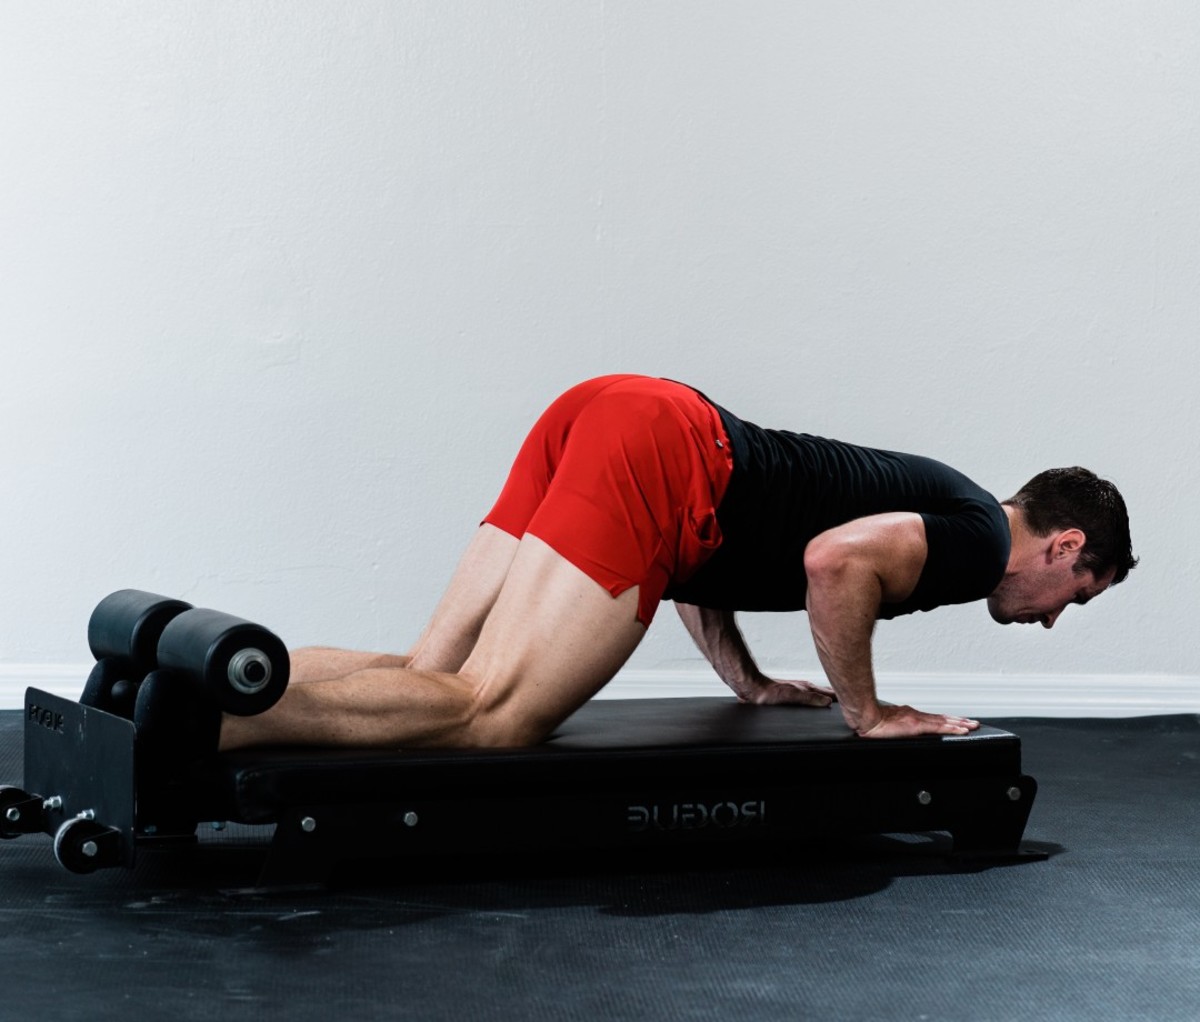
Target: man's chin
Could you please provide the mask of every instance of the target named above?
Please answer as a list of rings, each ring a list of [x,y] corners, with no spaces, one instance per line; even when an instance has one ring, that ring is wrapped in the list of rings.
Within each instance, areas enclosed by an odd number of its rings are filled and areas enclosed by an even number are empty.
[[[998,607],[989,602],[988,607],[989,613],[994,621],[999,624],[1006,625],[1014,623],[1015,619],[1014,617],[1006,613]]]

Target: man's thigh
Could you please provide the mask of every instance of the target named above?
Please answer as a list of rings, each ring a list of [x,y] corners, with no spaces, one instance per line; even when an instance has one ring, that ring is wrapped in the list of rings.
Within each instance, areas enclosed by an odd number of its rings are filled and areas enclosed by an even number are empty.
[[[461,673],[476,683],[475,739],[481,744],[510,745],[537,743],[611,679],[635,649],[647,629],[637,620],[639,591],[635,586],[614,599],[604,588],[538,538],[527,534],[521,541],[498,598]]]

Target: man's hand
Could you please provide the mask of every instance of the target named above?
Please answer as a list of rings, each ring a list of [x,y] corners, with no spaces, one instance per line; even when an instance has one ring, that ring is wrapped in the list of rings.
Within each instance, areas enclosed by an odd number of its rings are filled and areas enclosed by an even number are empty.
[[[899,706],[879,704],[880,717],[868,727],[862,726],[856,729],[859,736],[866,738],[886,738],[909,737],[921,735],[964,735],[980,727],[977,721],[967,718],[926,713],[905,705]]]
[[[815,685],[803,680],[773,679],[763,677],[752,685],[739,686],[736,692],[739,702],[763,705],[793,704],[814,707],[827,707],[837,699],[833,689]]]

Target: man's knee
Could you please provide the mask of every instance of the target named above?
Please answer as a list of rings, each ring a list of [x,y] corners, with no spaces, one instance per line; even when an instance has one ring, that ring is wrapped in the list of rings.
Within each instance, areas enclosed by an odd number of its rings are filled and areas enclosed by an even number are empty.
[[[465,744],[474,748],[519,748],[540,744],[550,735],[558,722],[538,718],[532,715],[515,712],[509,707],[492,705],[481,692],[473,699],[465,729]]]

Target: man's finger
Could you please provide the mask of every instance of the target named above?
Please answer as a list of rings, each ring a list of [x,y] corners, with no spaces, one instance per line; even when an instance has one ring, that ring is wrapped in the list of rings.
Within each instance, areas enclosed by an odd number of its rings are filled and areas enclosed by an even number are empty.
[[[808,682],[783,679],[773,681],[772,690],[779,701],[797,703],[814,706],[828,706],[832,700],[832,693],[824,691]]]
[[[781,688],[781,692],[784,693],[784,701],[816,707],[824,707],[830,705],[832,700],[827,696],[812,689],[789,685]]]
[[[828,707],[832,701],[829,697],[809,687],[798,688],[794,687],[792,691],[791,701],[814,707]]]

